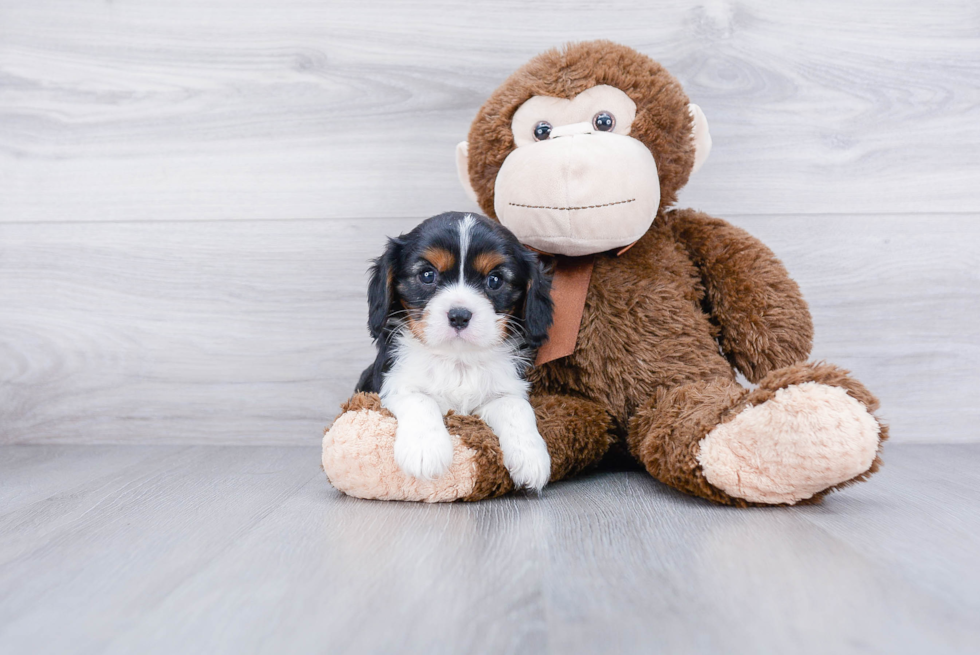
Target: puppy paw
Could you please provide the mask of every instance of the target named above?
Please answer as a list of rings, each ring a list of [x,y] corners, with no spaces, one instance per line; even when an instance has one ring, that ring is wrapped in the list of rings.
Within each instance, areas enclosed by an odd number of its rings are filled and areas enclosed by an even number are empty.
[[[551,470],[551,460],[543,439],[536,434],[531,437],[522,439],[516,444],[510,444],[510,447],[504,449],[504,465],[511,477],[516,488],[524,488],[538,492],[549,482]]]
[[[398,425],[394,447],[394,457],[399,468],[408,475],[423,480],[431,480],[441,477],[451,465],[453,458],[453,445],[449,434],[441,420],[438,424],[432,423],[431,425],[406,422]]]

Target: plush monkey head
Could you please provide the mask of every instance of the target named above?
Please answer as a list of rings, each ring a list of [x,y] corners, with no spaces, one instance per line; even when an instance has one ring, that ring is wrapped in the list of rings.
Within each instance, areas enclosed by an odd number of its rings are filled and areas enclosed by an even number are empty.
[[[524,244],[548,253],[576,256],[621,248],[635,242],[648,230],[659,211],[671,205],[691,173],[703,163],[712,145],[703,112],[689,101],[677,81],[658,63],[630,48],[603,40],[574,44],[540,54],[517,71],[494,92],[480,110],[471,127],[468,141],[457,146],[457,165],[464,188],[483,210],[513,231]]]

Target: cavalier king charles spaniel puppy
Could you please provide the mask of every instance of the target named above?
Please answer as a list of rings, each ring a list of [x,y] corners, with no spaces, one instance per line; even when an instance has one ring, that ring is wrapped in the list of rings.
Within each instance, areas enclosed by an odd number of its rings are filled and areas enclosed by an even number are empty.
[[[369,285],[369,329],[379,351],[375,363],[363,372],[356,390],[379,393],[382,403],[398,421],[394,451],[396,462],[405,473],[424,480],[441,476],[452,463],[453,447],[442,417],[449,411],[479,416],[498,437],[506,466],[516,486],[538,491],[549,481],[551,466],[549,453],[537,429],[535,414],[528,400],[529,383],[523,378],[536,349],[545,342],[552,319],[551,282],[537,256],[523,246],[509,230],[484,216],[451,211],[428,219],[407,234],[389,240],[385,253],[374,262]]]

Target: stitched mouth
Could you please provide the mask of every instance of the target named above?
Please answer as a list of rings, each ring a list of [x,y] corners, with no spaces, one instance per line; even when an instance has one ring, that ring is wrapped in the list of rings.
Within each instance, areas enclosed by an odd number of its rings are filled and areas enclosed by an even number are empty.
[[[507,204],[517,207],[567,211],[599,208],[635,202],[635,198],[596,205],[571,207],[545,206],[539,206],[511,202]]]

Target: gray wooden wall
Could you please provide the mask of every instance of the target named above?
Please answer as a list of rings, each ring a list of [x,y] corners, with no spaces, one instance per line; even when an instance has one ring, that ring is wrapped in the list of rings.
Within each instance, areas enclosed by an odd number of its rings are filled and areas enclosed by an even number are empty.
[[[511,2],[343,2],[292,0],[163,0],[87,2],[0,0],[0,443],[315,443],[373,353],[365,329],[365,268],[386,238],[443,209],[474,209],[457,185],[452,152],[482,101],[507,74],[537,52],[569,40],[608,38],[636,47],[667,65],[708,115],[716,149],[681,197],[680,206],[694,206],[749,229],[781,256],[808,296],[818,330],[814,356],[848,366],[880,396],[896,442],[976,441],[980,391],[980,3],[743,0],[736,2]]]

